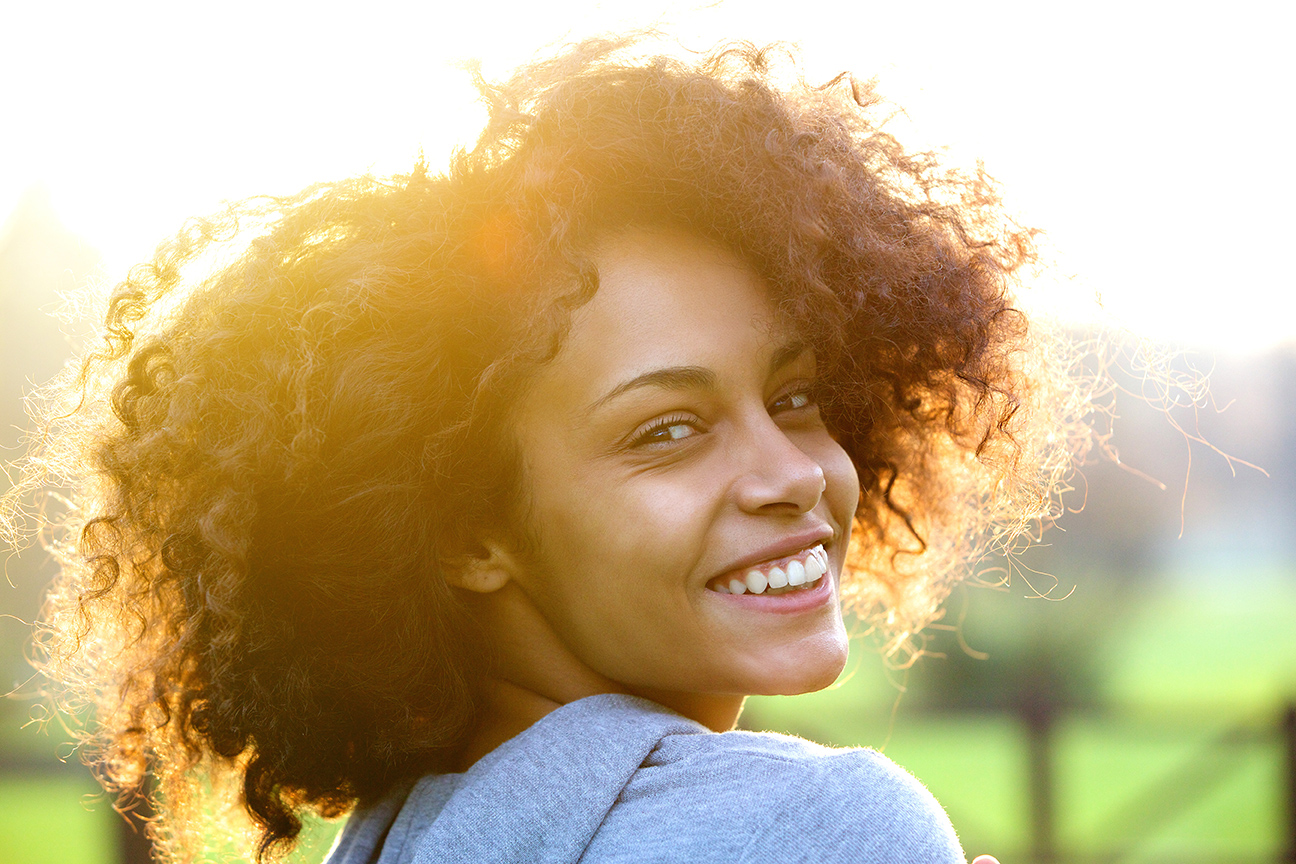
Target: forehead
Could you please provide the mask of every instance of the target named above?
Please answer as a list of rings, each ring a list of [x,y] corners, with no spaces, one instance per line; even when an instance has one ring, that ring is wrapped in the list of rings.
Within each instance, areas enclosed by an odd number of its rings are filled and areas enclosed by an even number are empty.
[[[583,310],[588,315],[615,311],[648,313],[655,319],[668,314],[685,314],[701,306],[724,307],[735,313],[743,310],[768,317],[768,291],[762,280],[742,258],[722,245],[700,236],[666,228],[628,228],[606,237],[594,247],[593,257],[599,272],[599,290],[594,301]]]
[[[773,344],[780,334],[768,288],[759,275],[739,256],[713,241],[678,230],[626,229],[599,242],[592,254],[599,276],[599,286],[592,300],[573,313],[571,331],[550,371],[562,376],[576,374],[570,385],[595,390],[617,383],[611,379],[675,365],[713,365],[738,352],[758,352],[765,343]]]

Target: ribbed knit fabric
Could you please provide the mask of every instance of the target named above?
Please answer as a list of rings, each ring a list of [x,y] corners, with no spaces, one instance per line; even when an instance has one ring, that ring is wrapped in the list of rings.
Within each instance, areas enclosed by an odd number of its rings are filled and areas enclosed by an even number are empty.
[[[961,864],[965,861],[953,828],[939,804],[918,781],[883,756],[869,749],[831,749],[789,736],[743,732],[717,734],[654,703],[628,696],[598,695],[565,705],[484,757],[464,774],[429,775],[352,816],[327,864],[578,864],[682,864],[783,864]]]

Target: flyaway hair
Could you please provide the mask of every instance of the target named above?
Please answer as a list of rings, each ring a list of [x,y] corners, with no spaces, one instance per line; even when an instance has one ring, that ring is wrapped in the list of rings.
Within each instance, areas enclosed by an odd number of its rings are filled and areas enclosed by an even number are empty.
[[[46,394],[24,479],[5,503],[10,526],[40,489],[68,489],[64,507],[46,495],[43,532],[62,564],[37,643],[43,669],[68,704],[93,708],[83,750],[108,789],[130,796],[155,775],[163,818],[154,831],[169,856],[191,856],[203,806],[224,794],[247,810],[263,858],[291,849],[306,812],[335,816],[406,779],[444,767],[478,714],[474,686],[489,648],[468,623],[442,573],[475,552],[474,537],[508,517],[517,501],[517,456],[506,432],[509,408],[530,375],[560,349],[572,312],[599,290],[589,251],[600,233],[637,222],[678,226],[732,248],[766,280],[782,314],[816,347],[824,420],[856,464],[863,485],[846,599],[897,648],[937,615],[940,602],[985,548],[1013,549],[1058,511],[1057,495],[1088,446],[1093,380],[1074,375],[1075,352],[1012,305],[1017,276],[1036,261],[1032,234],[1005,216],[990,178],[946,168],[933,154],[907,152],[885,129],[888,110],[869,85],[846,74],[824,84],[799,83],[786,49],[728,45],[699,60],[629,59],[634,45],[610,39],[574,46],[501,82],[476,81],[490,115],[479,141],[439,175],[418,164],[408,175],[320,184],[291,197],[254,199],[188,224],[112,292],[99,338]]]

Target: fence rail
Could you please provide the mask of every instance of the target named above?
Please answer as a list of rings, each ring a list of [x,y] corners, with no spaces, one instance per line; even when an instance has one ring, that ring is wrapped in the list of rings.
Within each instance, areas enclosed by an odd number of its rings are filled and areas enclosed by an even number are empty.
[[[1260,741],[1282,740],[1283,763],[1284,837],[1276,858],[1269,854],[1222,857],[1217,852],[1203,853],[1200,861],[1277,862],[1296,864],[1296,704],[1286,705],[1275,725],[1257,727],[1254,723],[1232,726],[1203,742],[1190,757],[1162,775],[1153,777],[1111,819],[1094,832],[1097,836],[1114,837],[1150,834],[1212,792],[1233,773],[1236,763],[1221,758],[1221,754]],[[1027,702],[1019,706],[1017,713],[1027,739],[1030,828],[1028,864],[1118,864],[1132,855],[1128,850],[1118,848],[1098,853],[1081,853],[1061,849],[1057,841],[1056,796],[1056,728],[1066,714],[1043,701]],[[1177,854],[1175,864],[1187,864],[1188,860]],[[1140,855],[1140,862],[1151,862],[1156,859]]]
[[[1098,836],[1113,837],[1146,836],[1210,793],[1230,776],[1237,762],[1221,757],[1230,751],[1262,741],[1282,740],[1284,817],[1282,844],[1276,854],[1221,855],[1216,852],[1204,853],[1196,860],[1218,864],[1296,864],[1296,703],[1285,706],[1275,723],[1234,725],[1203,741],[1191,755],[1163,774],[1149,778],[1137,794],[1095,831]],[[1028,762],[1029,838],[1025,861],[1004,860],[1004,864],[1119,864],[1132,856],[1132,850],[1117,848],[1094,853],[1063,849],[1058,840],[1056,735],[1059,723],[1072,715],[1042,701],[1022,703],[1014,713],[1024,732]],[[85,776],[83,765],[0,750],[0,782],[11,777],[56,777]],[[136,819],[117,819],[118,857],[119,864],[151,864],[151,848]],[[1166,860],[1166,864],[1191,864],[1182,854]],[[1159,858],[1137,855],[1140,864],[1159,864]]]

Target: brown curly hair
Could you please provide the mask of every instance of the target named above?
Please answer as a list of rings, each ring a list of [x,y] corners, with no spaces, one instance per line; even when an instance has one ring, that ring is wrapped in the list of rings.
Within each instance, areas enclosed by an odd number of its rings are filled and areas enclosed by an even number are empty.
[[[598,288],[588,249],[594,233],[630,223],[665,222],[722,242],[750,263],[817,348],[825,422],[853,459],[863,484],[847,598],[898,645],[933,617],[965,561],[989,543],[1008,545],[1052,512],[1057,488],[1085,446],[1088,391],[1067,379],[1067,360],[1010,305],[1014,274],[1035,259],[1031,234],[1004,217],[991,181],[906,151],[883,129],[887,111],[870,87],[846,75],[821,86],[771,84],[788,66],[785,50],[729,45],[692,64],[673,59],[626,60],[623,40],[587,42],[496,84],[477,79],[490,116],[476,148],[455,154],[448,174],[354,179],[312,187],[293,197],[251,200],[189,224],[111,294],[100,342],[55,390],[22,487],[8,501],[13,523],[20,493],[62,484],[74,488],[65,514],[44,513],[63,566],[38,644],[48,673],[96,708],[87,751],[107,786],[128,793],[156,774],[168,815],[158,836],[180,855],[200,776],[232,776],[260,834],[259,857],[292,847],[305,812],[337,815],[408,777],[445,767],[477,714],[474,690],[484,649],[441,574],[474,550],[474,539],[515,500],[516,460],[502,422],[527,376],[560,348],[570,314]]]

